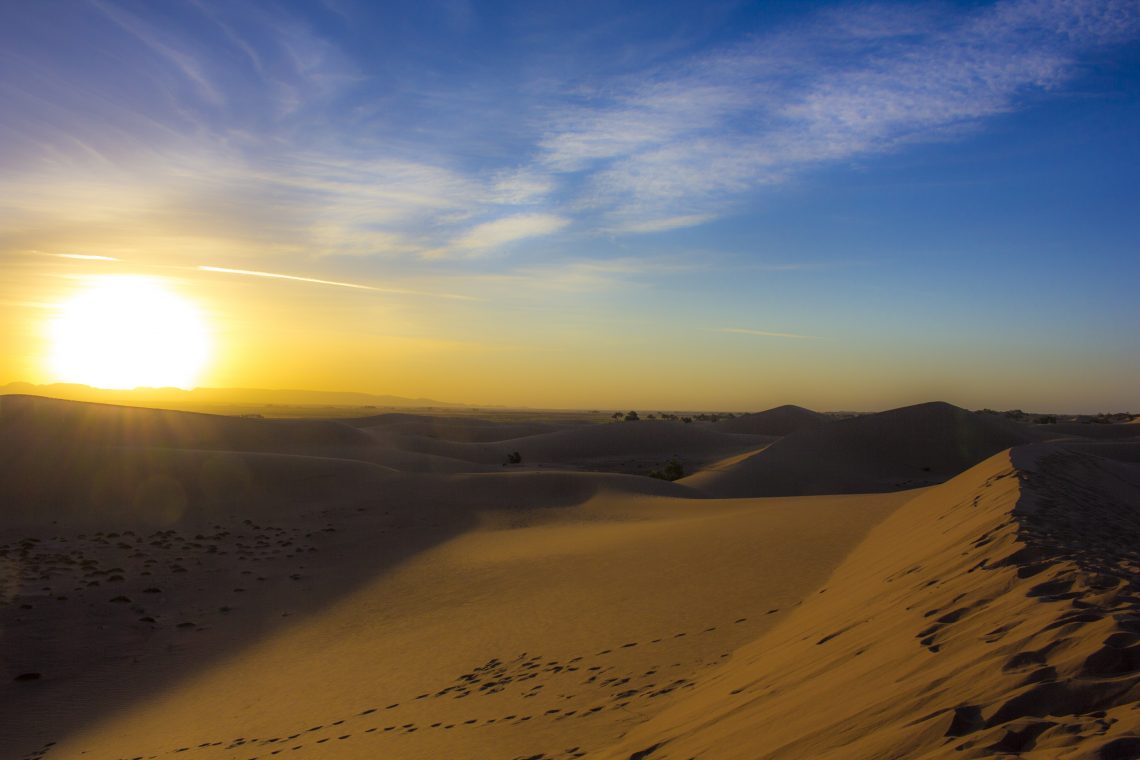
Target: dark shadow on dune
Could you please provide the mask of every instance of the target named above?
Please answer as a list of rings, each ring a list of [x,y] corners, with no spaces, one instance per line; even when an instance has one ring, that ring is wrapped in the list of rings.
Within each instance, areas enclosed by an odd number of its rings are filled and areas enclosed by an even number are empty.
[[[0,530],[0,639],[6,662],[0,697],[0,756],[20,756],[43,748],[13,743],[11,737],[26,733],[31,719],[56,742],[238,654],[288,624],[316,615],[365,584],[389,572],[411,558],[474,527],[479,511],[568,507],[584,502],[601,489],[690,497],[686,488],[651,479],[566,472],[524,472],[436,475],[400,473],[362,461],[305,455],[306,449],[368,448],[372,439],[352,426],[320,421],[282,423],[16,397],[0,398],[0,499],[5,513]],[[197,635],[209,635],[209,648],[193,644]],[[159,584],[150,572],[161,568],[168,580]]]
[[[1034,425],[1034,428],[1047,440],[1089,439],[1111,441],[1117,441],[1140,440],[1140,425],[1127,423],[1111,424],[1077,423],[1055,423],[1051,424]]]
[[[794,405],[785,405],[760,412],[742,415],[734,418],[730,418],[718,423],[718,429],[724,432],[782,436],[832,421],[827,415]]]
[[[988,415],[973,413],[943,402],[931,402],[802,428],[782,438],[764,450],[722,471],[702,473],[682,481],[715,497],[791,496],[895,491],[929,486],[946,480],[1001,450],[1041,439],[1031,428]]]
[[[771,436],[723,432],[712,426],[687,425],[679,422],[646,420],[637,423],[593,424],[492,441],[469,441],[394,432],[397,426],[380,426],[367,428],[379,441],[424,455],[485,466],[500,466],[508,452],[520,452],[524,463],[589,471],[636,473],[659,467],[674,457],[681,459],[689,469],[695,469],[725,457],[754,449],[773,440]]]
[[[1125,565],[1140,566],[1140,454],[1140,442],[1130,444],[1066,443],[1016,447],[1011,450],[1011,461],[1024,475],[1023,495],[1016,510],[1023,540],[1033,548],[1036,561],[1073,562],[1090,574],[1105,573],[1107,568]],[[1126,581],[1129,586],[1139,585],[1132,576]]]

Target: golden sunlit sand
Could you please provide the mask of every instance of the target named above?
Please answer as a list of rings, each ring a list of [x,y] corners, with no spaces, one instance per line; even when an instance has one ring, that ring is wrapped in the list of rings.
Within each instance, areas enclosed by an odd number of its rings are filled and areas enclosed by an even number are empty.
[[[716,758],[1048,757],[1129,758],[1140,748],[1140,617],[1135,586],[1140,563],[1140,443],[1133,425],[1028,426],[942,404],[926,404],[843,420],[796,408],[714,422],[601,422],[567,416],[385,413],[334,420],[271,420],[152,410],[12,395],[0,397],[0,494],[6,513],[0,536],[5,654],[0,753],[3,757]],[[675,459],[696,472],[674,482],[637,474]]]

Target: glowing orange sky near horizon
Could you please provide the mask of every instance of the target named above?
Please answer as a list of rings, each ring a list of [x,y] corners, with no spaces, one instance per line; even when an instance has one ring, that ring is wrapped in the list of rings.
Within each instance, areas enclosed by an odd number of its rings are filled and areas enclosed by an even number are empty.
[[[0,383],[76,383],[112,389],[167,387],[248,388],[362,392],[467,404],[541,408],[753,411],[788,403],[819,409],[868,411],[939,399],[969,408],[1021,408],[1045,412],[1095,412],[1127,407],[1130,356],[1103,359],[1092,377],[1080,362],[1058,364],[1053,346],[987,344],[964,340],[950,347],[903,334],[867,333],[859,340],[838,338],[835,332],[730,328],[697,318],[670,300],[662,307],[645,299],[652,291],[608,288],[602,282],[569,290],[520,288],[517,281],[337,279],[314,278],[312,266],[273,271],[211,268],[173,256],[128,261],[108,249],[89,248],[83,256],[31,252],[9,259],[8,277],[0,278]],[[776,318],[757,327],[783,327]]]

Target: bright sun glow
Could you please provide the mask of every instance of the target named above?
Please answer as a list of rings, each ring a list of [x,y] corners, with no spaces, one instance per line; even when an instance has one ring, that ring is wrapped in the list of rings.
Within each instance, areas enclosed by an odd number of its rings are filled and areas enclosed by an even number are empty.
[[[62,305],[49,326],[50,349],[49,366],[56,381],[80,383],[102,388],[169,387],[193,388],[209,354],[209,337],[204,320],[195,306],[172,291],[159,279],[137,276],[105,276],[91,279],[87,287]]]

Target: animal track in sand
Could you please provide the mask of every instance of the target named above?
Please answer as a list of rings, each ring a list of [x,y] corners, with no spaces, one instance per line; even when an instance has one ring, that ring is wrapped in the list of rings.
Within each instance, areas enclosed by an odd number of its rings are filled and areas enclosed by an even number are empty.
[[[681,667],[681,662],[664,662],[625,673],[614,673],[614,664],[603,664],[618,652],[644,647],[647,654],[655,647],[686,637],[691,632],[679,631],[668,636],[638,641],[628,641],[597,652],[600,661],[590,662],[588,655],[575,655],[565,659],[554,659],[524,652],[511,659],[493,657],[483,664],[457,676],[450,685],[380,706],[363,707],[346,716],[290,733],[287,738],[251,739],[203,742],[196,746],[203,751],[225,747],[264,746],[290,741],[304,734],[314,737],[312,744],[326,744],[333,739],[346,742],[363,741],[376,736],[410,737],[423,731],[489,730],[501,725],[521,726],[536,721],[590,720],[610,710],[625,710],[640,702],[648,703],[680,690],[694,687],[696,682],[687,678],[654,680],[665,667]],[[367,725],[368,717],[382,710],[399,712],[403,703],[420,704],[447,697],[455,699],[477,696],[491,699],[513,687],[521,697],[535,699],[548,705],[530,714],[512,713],[458,717],[440,714],[429,722],[380,725]],[[582,757],[587,751],[576,747],[542,757]],[[300,743],[276,748],[270,754],[298,750],[307,745]],[[702,635],[718,632],[718,625],[700,629]],[[726,657],[727,653],[710,654],[710,664]],[[351,728],[356,725],[356,729],[333,734],[334,727]],[[187,620],[182,625],[188,629],[198,627]],[[746,623],[748,618],[735,618],[734,624]],[[188,751],[181,748],[169,752]]]

